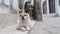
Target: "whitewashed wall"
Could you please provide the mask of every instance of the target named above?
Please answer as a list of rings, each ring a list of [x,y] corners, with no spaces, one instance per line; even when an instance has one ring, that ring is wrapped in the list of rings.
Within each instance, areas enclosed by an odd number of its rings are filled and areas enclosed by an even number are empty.
[[[10,0],[4,0],[4,3],[9,6],[10,4]]]
[[[18,8],[18,0],[13,0],[13,8],[16,9]],[[4,3],[9,6],[10,6],[10,0],[4,0]],[[28,0],[24,0],[23,4],[25,4],[26,1],[28,1]],[[0,0],[0,3],[2,3],[2,0]],[[31,4],[33,5],[33,0]]]
[[[46,0],[47,4],[47,15],[49,15],[49,0]]]
[[[13,0],[13,8],[16,9],[18,8],[18,0]]]
[[[13,8],[16,9],[18,8],[18,0],[13,0]],[[24,0],[23,4],[25,4],[26,1],[28,1],[28,0]]]
[[[2,0],[0,0],[0,3],[2,3]]]
[[[13,0],[13,8],[16,9],[18,8],[18,0]],[[10,0],[4,0],[4,3],[9,6],[10,6]],[[2,0],[0,0],[0,3],[2,3]]]
[[[29,0],[24,0],[24,3],[27,1]]]
[[[56,12],[60,17],[60,11],[59,0],[55,0],[55,8]]]

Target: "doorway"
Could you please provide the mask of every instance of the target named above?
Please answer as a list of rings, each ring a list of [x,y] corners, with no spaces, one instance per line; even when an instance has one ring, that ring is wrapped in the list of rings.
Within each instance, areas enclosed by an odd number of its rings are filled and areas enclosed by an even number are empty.
[[[43,14],[47,14],[47,9],[46,0],[43,2]]]
[[[55,13],[55,0],[49,0],[49,13]]]

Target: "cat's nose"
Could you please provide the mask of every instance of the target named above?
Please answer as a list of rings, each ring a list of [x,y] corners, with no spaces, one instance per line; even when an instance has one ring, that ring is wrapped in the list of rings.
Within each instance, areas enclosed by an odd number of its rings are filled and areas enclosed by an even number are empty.
[[[23,16],[22,15],[22,19],[25,20]]]

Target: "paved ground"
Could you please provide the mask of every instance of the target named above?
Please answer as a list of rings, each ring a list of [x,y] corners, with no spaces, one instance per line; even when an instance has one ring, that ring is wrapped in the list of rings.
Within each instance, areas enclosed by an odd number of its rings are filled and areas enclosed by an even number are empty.
[[[9,8],[2,6],[0,6],[0,13],[4,13],[2,14],[6,13],[4,14],[9,13]]]
[[[31,33],[28,34],[60,34],[60,17],[47,16],[45,18],[45,15],[43,21],[36,21],[36,24],[34,25],[32,30]],[[23,32],[18,30],[16,30],[16,25],[12,25],[5,28],[1,29],[0,30],[0,34],[27,34],[27,31]],[[32,23],[33,23],[33,22],[32,21]]]
[[[13,24],[15,25],[7,26],[6,28],[0,29],[0,34],[27,34],[29,32],[27,31],[22,31],[15,29],[17,28],[17,24]],[[32,26],[33,26],[36,21],[32,21],[31,23],[33,23]]]
[[[7,27],[3,29],[0,29],[0,34],[27,34],[27,31],[23,32],[19,30],[16,29],[16,25],[12,25],[12,26]]]
[[[0,14],[0,29],[3,28],[4,28],[11,25],[16,24],[17,21],[17,17],[18,18],[16,14]]]
[[[60,34],[60,17],[54,17],[48,16],[50,17],[44,17],[43,21],[41,22],[38,21],[33,28],[33,29],[30,34]]]

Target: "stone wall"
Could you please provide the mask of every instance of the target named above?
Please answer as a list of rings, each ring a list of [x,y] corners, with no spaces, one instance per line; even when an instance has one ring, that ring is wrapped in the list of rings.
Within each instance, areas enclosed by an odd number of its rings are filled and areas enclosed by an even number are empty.
[[[41,5],[41,0],[34,0],[34,7],[36,8],[34,8],[36,15],[35,14],[36,20],[41,21],[42,21],[42,16]]]

